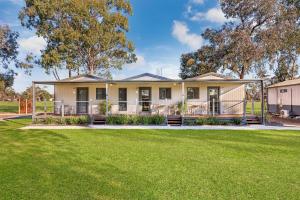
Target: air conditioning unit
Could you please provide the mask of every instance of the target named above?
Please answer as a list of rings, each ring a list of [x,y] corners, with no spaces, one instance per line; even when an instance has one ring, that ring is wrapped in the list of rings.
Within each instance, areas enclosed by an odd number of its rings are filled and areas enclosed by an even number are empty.
[[[280,116],[284,118],[288,118],[289,116],[289,110],[281,110],[280,112]]]

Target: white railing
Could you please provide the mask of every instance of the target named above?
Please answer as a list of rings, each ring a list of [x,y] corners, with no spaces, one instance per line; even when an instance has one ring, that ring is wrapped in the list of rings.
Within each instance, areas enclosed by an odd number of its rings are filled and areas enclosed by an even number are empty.
[[[74,101],[67,104],[63,101],[53,101],[53,109],[52,113],[63,116],[67,115],[86,114],[96,115],[98,114],[102,115],[109,114],[144,114],[175,115],[189,115],[193,116],[198,115],[241,114],[256,114],[257,102],[247,102],[243,100],[210,101],[190,100],[186,100],[184,106],[180,106],[181,102],[175,102],[171,100],[147,101],[118,101],[108,100],[108,113],[106,113],[106,100],[97,100],[95,101]],[[45,103],[44,112],[40,112],[46,114],[49,109]],[[126,106],[124,110],[120,109],[123,103],[125,107]],[[77,109],[82,105],[81,112]]]

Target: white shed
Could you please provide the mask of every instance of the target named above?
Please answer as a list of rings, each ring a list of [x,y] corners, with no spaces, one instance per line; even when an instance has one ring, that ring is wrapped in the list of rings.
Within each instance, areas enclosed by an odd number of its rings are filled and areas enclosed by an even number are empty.
[[[296,116],[300,115],[300,78],[292,80],[289,80],[272,85],[268,87],[268,111],[271,113],[278,113],[282,110],[288,110],[289,114],[292,115]]]

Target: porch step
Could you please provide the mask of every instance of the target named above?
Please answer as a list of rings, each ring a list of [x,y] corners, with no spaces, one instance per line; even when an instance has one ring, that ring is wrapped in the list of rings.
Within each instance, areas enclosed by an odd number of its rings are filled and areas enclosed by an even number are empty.
[[[261,121],[259,117],[247,117],[247,124],[261,124]]]
[[[104,116],[100,116],[94,115],[96,116],[93,116],[92,124],[97,125],[105,125],[106,123],[106,118]]]
[[[167,124],[173,126],[181,126],[182,124],[182,117],[180,116],[167,116]]]

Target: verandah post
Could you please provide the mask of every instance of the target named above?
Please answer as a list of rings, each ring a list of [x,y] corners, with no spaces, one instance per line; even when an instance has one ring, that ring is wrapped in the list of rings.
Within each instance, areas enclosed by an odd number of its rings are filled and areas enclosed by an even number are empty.
[[[252,105],[251,110],[251,114],[254,115],[254,98],[252,98]]]
[[[262,124],[265,124],[264,115],[264,83],[262,79],[261,82],[261,120]]]
[[[28,99],[26,99],[25,102],[25,112],[27,116],[28,113]]]
[[[106,112],[105,114],[107,117],[108,113],[108,83],[105,83],[106,89]]]
[[[46,117],[47,111],[46,99],[44,97],[44,114]]]
[[[21,114],[21,98],[19,98],[19,114]]]
[[[184,86],[185,88],[185,84],[186,83],[182,82],[182,102],[181,111],[181,115],[184,116],[184,111],[185,97],[185,90]]]
[[[35,89],[35,84],[36,83],[32,82],[32,120],[34,123],[36,112],[36,97],[35,94],[36,96],[35,92],[36,94]],[[26,105],[27,107],[27,102]]]
[[[242,124],[245,125],[247,124],[246,111],[247,102],[246,98],[244,98],[243,103],[243,111]]]
[[[212,101],[212,105],[213,103],[212,108],[213,116],[215,116],[215,99],[213,97]]]
[[[61,116],[64,117],[64,101],[62,99],[61,104],[62,104],[61,107]]]
[[[136,102],[136,115],[137,115],[139,111],[138,108],[139,104],[138,95],[138,88],[136,88],[136,97],[135,102],[136,100],[135,104]]]

